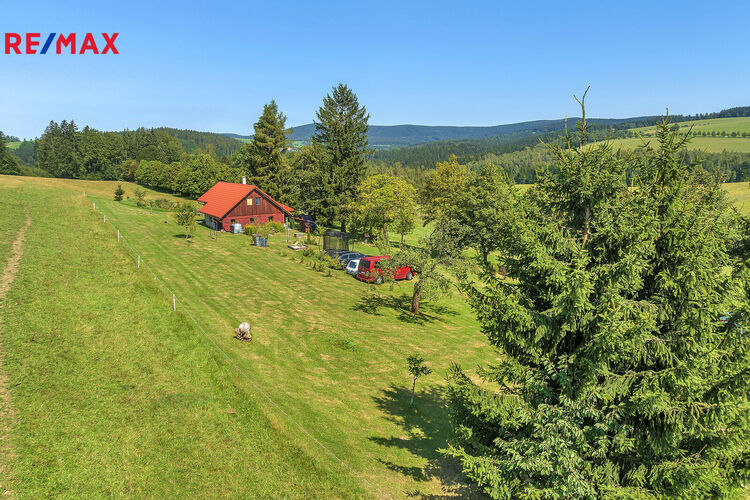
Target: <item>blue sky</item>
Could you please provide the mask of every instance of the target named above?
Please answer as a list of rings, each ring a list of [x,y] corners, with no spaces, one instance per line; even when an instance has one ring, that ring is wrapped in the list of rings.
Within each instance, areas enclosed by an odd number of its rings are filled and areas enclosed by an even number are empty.
[[[221,132],[250,133],[264,103],[275,98],[293,126],[311,122],[324,95],[339,81],[350,85],[371,114],[371,124],[490,125],[578,114],[573,97],[591,84],[587,112],[595,117],[622,117],[662,113],[667,106],[674,113],[707,112],[750,103],[749,27],[750,2],[469,2],[352,2],[141,2],[25,2],[0,0],[1,32],[42,32],[42,43],[47,32],[119,32],[117,56],[6,55],[0,49],[0,131],[24,137],[38,136],[50,120],[71,119],[106,131],[155,125]]]

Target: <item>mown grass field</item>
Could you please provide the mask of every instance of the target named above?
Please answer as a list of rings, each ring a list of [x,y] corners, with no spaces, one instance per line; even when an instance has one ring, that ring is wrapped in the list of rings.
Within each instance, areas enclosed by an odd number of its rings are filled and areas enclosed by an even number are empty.
[[[282,234],[272,237],[269,248],[254,248],[245,235],[222,234],[212,241],[209,230],[199,226],[193,243],[187,242],[165,212],[150,214],[130,201],[114,202],[110,195],[118,183],[0,176],[0,206],[8,216],[0,220],[0,265],[7,259],[10,245],[28,210],[32,219],[19,274],[2,308],[2,345],[13,404],[18,411],[10,425],[14,455],[0,455],[12,471],[10,487],[17,497],[65,496],[344,497],[474,496],[476,491],[464,484],[454,465],[435,452],[446,444],[449,428],[441,391],[445,370],[453,360],[473,372],[476,365],[496,360],[464,300],[456,294],[425,306],[423,315],[415,317],[406,312],[411,284],[403,281],[390,288],[363,284],[341,272],[318,273],[299,262],[299,255],[286,249]],[[416,408],[410,408],[405,357],[418,351],[435,372],[418,383]],[[128,244],[178,297],[178,313],[172,313],[171,297],[144,268],[138,270]],[[729,195],[746,214],[750,208],[749,183],[727,184]],[[237,374],[217,347],[280,406],[273,406],[244,378],[237,395]],[[254,340],[243,344],[233,338],[233,328],[244,319],[252,323]],[[421,227],[406,239],[412,245],[428,228]],[[112,226],[103,224],[103,216],[122,232],[119,244]],[[192,325],[188,313],[197,319],[204,332]],[[136,186],[122,183],[128,197]],[[318,442],[346,463],[340,464]],[[304,434],[294,422],[301,424],[313,437]],[[149,197],[170,197],[150,191]]]
[[[19,148],[21,144],[21,141],[13,141],[11,142],[7,142],[6,144],[9,149],[13,149],[14,150]]]
[[[704,132],[720,132],[729,133],[733,132],[744,133],[742,132],[750,133],[750,117],[735,117],[731,118],[725,118],[698,120],[689,121],[676,123],[682,130],[686,131],[692,127],[692,131],[697,133]],[[656,128],[655,126],[637,128],[633,130],[645,135],[654,135]]]
[[[75,496],[250,496],[344,497],[473,496],[451,463],[435,452],[445,445],[449,425],[439,389],[451,360],[469,368],[496,359],[464,301],[456,295],[426,306],[417,318],[406,312],[411,283],[397,283],[393,289],[360,283],[342,272],[318,273],[299,262],[299,256],[286,249],[281,235],[273,237],[269,248],[253,248],[247,236],[223,234],[214,242],[208,230],[199,226],[194,243],[185,242],[181,230],[165,216],[112,200],[110,194],[117,183],[0,177],[0,197],[12,191],[31,212],[32,221],[20,272],[3,313],[7,320],[3,337],[14,405],[19,409],[11,437],[19,453],[10,465],[14,471],[13,489],[23,498],[75,492]],[[236,373],[213,345],[212,341],[293,419],[356,472],[341,465],[244,380],[242,396],[236,395]],[[410,408],[406,356],[420,352],[435,373],[419,381],[416,408]],[[177,294],[179,315],[171,313],[171,299],[125,251],[124,242],[137,249],[146,264]],[[244,319],[252,323],[254,340],[243,344],[233,338],[233,328]],[[102,223],[102,214],[122,231],[123,244],[118,245],[113,228]],[[188,311],[201,323],[210,341],[185,319]],[[129,195],[133,186],[122,184]],[[101,210],[94,214],[91,201]]]
[[[739,152],[746,153],[750,152],[750,138],[723,136],[703,137],[705,136],[694,135],[687,147],[692,150],[699,150],[711,153],[719,153],[723,151]],[[741,133],[745,132],[750,133],[750,117],[742,117],[738,118],[727,118],[689,121],[676,123],[685,133],[692,126],[693,133],[706,132],[721,132],[729,134],[733,132]],[[620,147],[624,149],[634,149],[643,146],[644,141],[655,143],[654,133],[657,129],[653,126],[631,129],[641,135],[641,137],[611,140],[615,147]]]
[[[750,138],[714,137],[708,137],[696,136],[691,138],[687,148],[693,150],[699,150],[711,153],[719,153],[723,151],[729,151],[745,153],[750,152]],[[644,142],[650,142],[653,147],[656,147],[656,139],[644,134],[643,138],[637,138],[612,139],[611,142],[615,148],[620,147],[624,149],[635,149],[643,146]]]
[[[12,240],[26,210],[31,216],[20,271],[2,306],[2,347],[12,403],[18,412],[10,418],[11,431],[0,458],[12,473],[0,482],[18,498],[123,496],[159,498],[231,496],[253,498],[284,496],[304,498],[350,497],[368,494],[359,481],[307,439],[295,432],[250,390],[237,394],[236,374],[181,313],[171,313],[171,300],[137,268],[107,226],[100,225],[80,192],[24,180],[0,177],[0,199],[6,215],[0,223],[0,260],[7,260],[7,238]]]

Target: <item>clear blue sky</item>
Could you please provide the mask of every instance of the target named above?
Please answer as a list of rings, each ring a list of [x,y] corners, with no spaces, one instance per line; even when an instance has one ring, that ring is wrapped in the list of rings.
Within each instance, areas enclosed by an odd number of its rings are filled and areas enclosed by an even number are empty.
[[[601,2],[459,2],[453,1],[343,2],[218,2],[125,1],[119,2],[27,2],[0,0],[1,32],[42,32],[42,44],[47,32],[119,32],[117,56],[0,55],[0,131],[24,137],[38,136],[50,119],[71,119],[106,131],[152,125],[249,134],[265,102],[275,98],[292,126],[311,122],[324,95],[339,81],[350,85],[371,114],[371,124],[490,125],[578,114],[572,95],[591,85],[587,110],[592,117],[621,117],[662,113],[667,106],[674,113],[691,114],[750,104],[749,26],[750,2]]]

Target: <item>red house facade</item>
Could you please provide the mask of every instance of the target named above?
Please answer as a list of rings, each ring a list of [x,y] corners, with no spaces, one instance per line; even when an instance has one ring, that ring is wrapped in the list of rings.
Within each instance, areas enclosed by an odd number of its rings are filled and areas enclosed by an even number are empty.
[[[257,186],[237,183],[218,182],[197,200],[204,203],[199,212],[204,214],[204,222],[208,227],[230,231],[232,223],[240,223],[243,228],[247,225],[262,224],[270,221],[284,223],[292,216],[293,209],[277,202],[261,190]]]

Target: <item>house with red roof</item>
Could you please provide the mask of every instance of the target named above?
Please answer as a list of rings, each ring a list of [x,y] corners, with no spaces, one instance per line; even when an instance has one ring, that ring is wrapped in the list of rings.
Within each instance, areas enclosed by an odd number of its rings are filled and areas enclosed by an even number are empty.
[[[252,225],[273,222],[285,223],[292,215],[293,209],[276,201],[256,186],[244,183],[244,178],[242,183],[218,182],[197,200],[205,204],[198,211],[204,215],[204,224],[213,229],[231,230],[231,224],[238,223],[244,228],[248,224]]]

